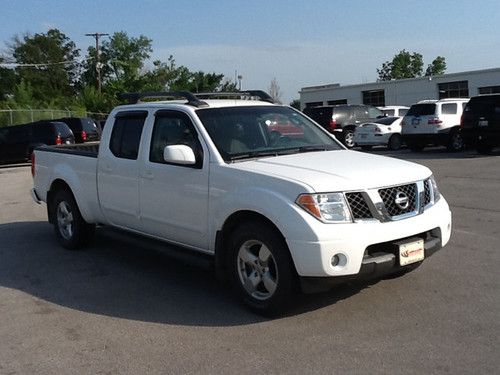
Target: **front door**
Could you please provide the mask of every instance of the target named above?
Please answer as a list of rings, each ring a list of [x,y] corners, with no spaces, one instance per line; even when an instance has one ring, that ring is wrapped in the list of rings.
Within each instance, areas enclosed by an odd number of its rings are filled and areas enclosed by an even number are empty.
[[[208,169],[209,165],[207,151],[204,151],[196,130],[191,120],[187,114],[182,112],[169,110],[161,110],[156,113],[154,125],[150,139],[150,152],[143,165],[140,182],[140,206],[142,231],[171,241],[201,249],[206,249],[208,242],[207,236],[208,188]],[[163,156],[164,148],[168,145],[177,145],[180,144],[188,145],[195,152],[197,163],[190,166],[165,163]]]

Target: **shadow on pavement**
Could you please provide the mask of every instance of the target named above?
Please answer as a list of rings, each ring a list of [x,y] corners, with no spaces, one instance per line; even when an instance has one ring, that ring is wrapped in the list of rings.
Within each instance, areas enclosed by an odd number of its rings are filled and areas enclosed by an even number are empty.
[[[217,281],[212,272],[204,268],[183,262],[162,253],[122,239],[109,229],[99,228],[93,244],[87,250],[75,251],[64,250],[56,241],[51,225],[45,222],[18,222],[0,225],[0,286],[20,290],[45,301],[81,311],[134,320],[193,326],[231,326],[256,323],[268,320],[251,312],[237,302],[229,291],[229,287]],[[357,293],[366,286],[345,285],[330,292],[319,295],[300,296],[293,304],[298,306],[286,315],[296,315],[334,304]]]

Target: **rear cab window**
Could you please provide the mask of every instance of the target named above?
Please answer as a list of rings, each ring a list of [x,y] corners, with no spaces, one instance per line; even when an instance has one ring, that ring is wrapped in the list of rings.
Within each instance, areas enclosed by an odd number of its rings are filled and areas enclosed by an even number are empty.
[[[436,104],[432,103],[426,103],[424,104],[416,104],[411,106],[406,115],[409,116],[418,116],[431,115],[435,115],[436,109]]]
[[[89,118],[83,118],[81,119],[82,127],[83,131],[90,133],[97,132],[97,127],[93,120]]]
[[[59,135],[64,138],[71,137],[73,136],[73,134],[71,130],[65,123],[61,122],[51,122],[54,128],[56,137],[58,135]]]
[[[135,160],[137,159],[139,150],[140,142],[144,125],[148,112],[146,111],[138,111],[136,112],[123,112],[116,115],[115,121],[110,139],[109,148],[113,155],[119,158]]]

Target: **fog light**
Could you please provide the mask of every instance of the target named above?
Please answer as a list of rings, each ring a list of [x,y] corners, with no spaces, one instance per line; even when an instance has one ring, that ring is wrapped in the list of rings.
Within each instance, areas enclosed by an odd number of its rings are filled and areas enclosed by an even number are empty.
[[[340,261],[340,259],[338,255],[339,254],[336,254],[332,257],[331,261],[331,265],[334,267],[338,265]]]
[[[338,254],[333,255],[331,259],[331,266],[337,270],[346,266],[347,264],[347,257],[345,254],[341,253],[336,253]]]

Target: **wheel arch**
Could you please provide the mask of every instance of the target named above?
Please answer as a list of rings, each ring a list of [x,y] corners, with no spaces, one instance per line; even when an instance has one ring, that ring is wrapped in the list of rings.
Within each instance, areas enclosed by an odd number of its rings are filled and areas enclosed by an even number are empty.
[[[219,280],[225,280],[227,276],[226,263],[226,257],[228,253],[228,241],[232,232],[234,231],[236,227],[246,222],[254,222],[261,223],[266,226],[271,228],[278,234],[289,254],[293,268],[293,272],[297,275],[296,268],[285,237],[280,229],[268,218],[264,215],[255,211],[249,210],[241,210],[233,213],[228,217],[227,217],[222,226],[216,233],[215,248],[215,267],[216,275]]]
[[[50,224],[55,224],[55,208],[53,204],[53,200],[57,192],[61,190],[67,190],[75,199],[75,197],[71,188],[66,181],[62,180],[63,179],[58,178],[51,183],[50,188],[47,193],[47,208],[48,220]]]

